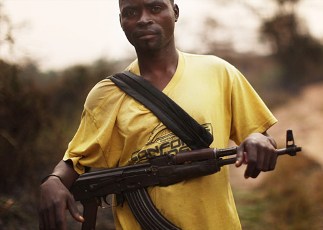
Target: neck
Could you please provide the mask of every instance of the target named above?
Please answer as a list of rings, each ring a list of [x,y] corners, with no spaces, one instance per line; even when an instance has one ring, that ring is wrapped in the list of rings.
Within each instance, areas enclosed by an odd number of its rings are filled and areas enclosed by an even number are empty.
[[[157,51],[149,52],[137,52],[139,66],[141,75],[147,80],[155,86],[161,90],[166,86],[173,76],[176,71],[178,63],[178,54],[174,45],[173,47],[169,48],[165,48]]]

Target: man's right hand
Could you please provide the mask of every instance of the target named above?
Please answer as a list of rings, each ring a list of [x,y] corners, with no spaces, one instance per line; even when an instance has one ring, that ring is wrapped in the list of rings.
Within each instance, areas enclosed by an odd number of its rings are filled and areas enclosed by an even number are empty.
[[[65,214],[66,208],[75,220],[79,222],[83,222],[84,218],[80,214],[73,196],[68,189],[72,184],[78,176],[78,175],[66,162],[62,161],[55,167],[53,174],[57,175],[59,176],[49,176],[47,180],[40,185],[39,215],[39,230],[67,230],[66,218]]]
[[[59,178],[51,176],[40,187],[40,195],[39,218],[39,230],[45,230],[49,229],[51,230],[55,229],[60,230],[66,230],[67,228],[66,223],[65,210],[68,209],[73,218],[77,221],[82,222],[84,221],[77,208],[74,198],[67,188],[62,183]]]

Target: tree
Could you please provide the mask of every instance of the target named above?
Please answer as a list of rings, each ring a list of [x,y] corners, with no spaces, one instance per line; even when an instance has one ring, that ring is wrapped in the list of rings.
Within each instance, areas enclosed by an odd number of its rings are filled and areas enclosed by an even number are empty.
[[[2,49],[8,48],[11,49],[14,44],[14,40],[12,31],[13,27],[10,19],[5,13],[3,9],[3,5],[1,0],[0,1],[0,54],[1,56]]]
[[[260,21],[260,28],[259,32],[261,41],[266,41],[270,48],[270,57],[276,62],[277,68],[274,72],[272,83],[275,88],[280,87],[292,90],[297,89],[307,84],[322,80],[323,68],[321,64],[323,61],[323,45],[309,33],[307,26],[299,16],[297,10],[302,0],[268,0],[264,2],[266,5],[265,11],[256,2],[232,0],[228,1],[220,0],[214,0],[214,2],[220,2],[221,4],[234,5],[240,4],[251,11],[253,15],[257,16]],[[210,25],[212,29],[208,28],[207,31],[212,31],[216,27],[211,24],[206,24],[206,28]],[[214,44],[209,43],[209,49],[214,53]],[[220,53],[217,49],[215,53]],[[223,51],[228,53],[228,50]]]
[[[295,9],[300,0],[271,0],[277,3],[277,9],[273,16],[269,18],[263,18],[260,32],[262,37],[269,42],[274,56],[281,66],[282,72],[281,70],[280,82],[284,88],[294,89],[299,87],[305,83],[310,83],[319,80],[320,72],[322,75],[322,69],[320,66],[323,60],[323,49],[322,44],[310,35],[306,27],[298,16]]]

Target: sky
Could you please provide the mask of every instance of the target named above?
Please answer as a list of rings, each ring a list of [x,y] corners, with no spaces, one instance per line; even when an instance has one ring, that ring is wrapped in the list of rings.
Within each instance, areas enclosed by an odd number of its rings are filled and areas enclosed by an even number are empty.
[[[134,56],[134,51],[127,41],[119,24],[118,11],[118,1],[110,0],[2,0],[3,10],[9,17],[14,27],[15,49],[8,54],[7,50],[0,50],[0,55],[6,55],[14,61],[26,58],[30,58],[36,61],[42,70],[57,69],[62,69],[74,64],[88,63],[100,58],[117,59]],[[263,4],[266,0],[235,0],[236,4],[230,7],[222,0],[174,0],[180,6],[180,18],[176,26],[176,32],[177,44],[180,49],[185,51],[196,50],[203,52],[203,24],[206,16],[214,16],[219,22],[219,28],[208,33],[214,40],[225,41],[231,41],[235,49],[241,52],[260,50],[267,50],[258,41],[256,30],[259,25],[259,20],[249,11],[241,7],[245,1],[256,5],[262,15],[266,15],[271,4]],[[318,38],[323,39],[323,28],[320,24],[323,18],[323,0],[304,0],[299,9],[300,15],[304,17],[312,34]]]

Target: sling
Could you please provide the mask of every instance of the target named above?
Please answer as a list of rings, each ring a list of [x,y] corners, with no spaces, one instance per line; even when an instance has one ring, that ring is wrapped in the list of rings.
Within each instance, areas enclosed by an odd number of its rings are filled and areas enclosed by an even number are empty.
[[[125,72],[116,74],[116,75],[109,77],[117,86],[138,101],[144,105],[155,114],[164,125],[183,141],[192,149],[208,148],[213,140],[213,136],[202,126],[170,98],[147,81],[142,77],[136,75],[128,71]]]
[[[192,149],[208,148],[213,140],[213,136],[170,98],[152,85],[142,77],[136,75],[128,71],[108,77],[119,87],[119,88],[152,111],[159,120],[170,130]],[[160,230],[181,230],[165,218],[155,207],[150,198],[146,189],[141,189],[136,191],[126,192],[124,196],[128,202],[130,208],[138,222],[144,230],[149,230],[153,229]]]

